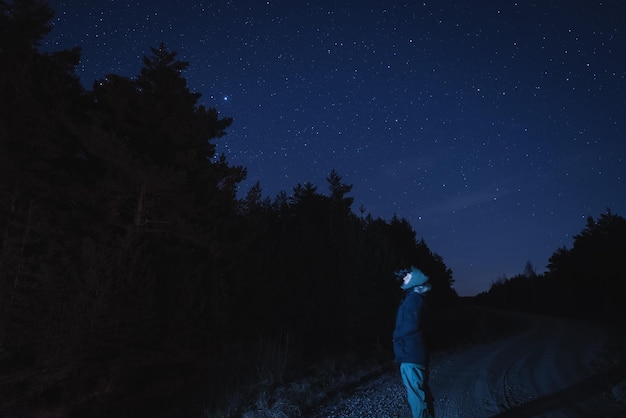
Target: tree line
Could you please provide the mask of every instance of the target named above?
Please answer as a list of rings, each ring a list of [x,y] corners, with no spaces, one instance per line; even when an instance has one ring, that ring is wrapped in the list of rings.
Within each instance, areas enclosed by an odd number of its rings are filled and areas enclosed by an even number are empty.
[[[626,253],[626,219],[608,210],[594,219],[591,215],[587,218],[585,228],[579,233],[574,235],[572,248],[561,247],[552,254],[545,273],[539,275],[535,273],[534,267],[528,263],[523,273],[509,279],[503,278],[493,284],[489,290],[477,296],[475,301],[494,307],[596,320],[611,324],[619,324],[626,313],[626,273],[624,269],[623,258]]]
[[[246,177],[246,167],[234,166],[216,152],[216,143],[234,121],[199,103],[200,94],[191,92],[182,74],[188,65],[162,44],[152,48],[136,78],[108,74],[85,90],[74,72],[80,58],[80,47],[49,53],[40,52],[40,42],[50,31],[53,12],[44,0],[0,1],[0,259],[0,364],[11,368],[43,365],[56,361],[106,355],[122,348],[204,349],[210,357],[227,351],[232,344],[245,343],[270,335],[289,335],[312,353],[331,345],[359,341],[388,341],[400,292],[393,271],[416,263],[432,278],[434,304],[444,307],[456,303],[452,274],[439,255],[432,252],[404,218],[386,220],[352,212],[351,185],[345,184],[335,169],[328,173],[326,194],[310,183],[296,184],[290,193],[282,192],[272,198],[264,197],[258,182],[243,199],[236,196],[239,183]]]

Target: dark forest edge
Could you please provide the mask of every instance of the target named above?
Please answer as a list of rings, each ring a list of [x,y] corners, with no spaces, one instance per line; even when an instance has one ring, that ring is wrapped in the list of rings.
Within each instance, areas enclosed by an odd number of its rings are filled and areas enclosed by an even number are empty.
[[[242,414],[231,405],[249,405],[251,401],[232,397],[257,396],[234,388],[275,388],[303,372],[317,376],[320,387],[330,388],[342,374],[348,383],[388,365],[391,329],[400,292],[392,272],[415,263],[431,278],[432,346],[436,351],[474,340],[480,321],[473,321],[454,289],[452,272],[416,233],[405,218],[385,220],[352,211],[351,187],[333,169],[327,179],[328,195],[309,183],[297,184],[291,192],[265,198],[258,183],[240,200],[236,190],[247,174],[244,167],[230,165],[224,155],[217,155],[215,144],[233,121],[197,103],[201,95],[190,91],[181,73],[189,66],[163,45],[153,49],[134,79],[109,73],[86,91],[74,72],[80,60],[80,48],[44,54],[38,47],[49,31],[53,12],[44,0],[0,1],[0,308],[0,414],[27,415],[34,410],[50,410],[61,416],[159,415],[178,408],[183,400],[205,411]],[[523,275],[500,281],[470,302],[486,306],[574,316],[610,323],[624,316],[625,278],[619,262],[626,252],[626,221],[609,210],[596,221],[591,217],[571,250],[559,249],[550,259],[549,272],[539,276],[528,269]]]

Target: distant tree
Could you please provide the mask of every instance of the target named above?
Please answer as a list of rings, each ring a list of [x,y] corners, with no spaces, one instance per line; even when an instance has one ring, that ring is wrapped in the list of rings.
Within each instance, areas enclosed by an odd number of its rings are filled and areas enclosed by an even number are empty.
[[[530,261],[527,261],[527,262],[524,268],[524,272],[523,274],[525,277],[530,279],[533,278],[537,277],[537,274],[534,267]]]
[[[579,234],[574,236],[574,244],[571,252],[572,256],[571,260],[574,268],[572,277],[576,298],[579,302],[586,301],[587,309],[583,304],[583,310],[588,309],[599,314],[609,315],[618,312],[623,312],[623,307],[626,300],[626,273],[623,268],[622,258],[626,251],[626,220],[608,210],[596,220],[588,216],[586,228]]]
[[[322,197],[317,192],[317,186],[316,186],[309,182],[303,183],[305,184],[299,183],[293,188],[293,193],[289,200],[292,205],[296,206],[302,204],[307,203],[314,199],[319,199]]]
[[[571,251],[564,247],[560,247],[549,257],[548,271],[553,275],[564,276],[568,275],[572,265],[571,255],[572,257]]]
[[[340,203],[345,207],[346,211],[349,211],[352,204],[355,198],[349,197],[344,196],[351,191],[353,186],[343,183],[341,178],[334,168],[327,179],[330,191],[330,196],[333,202]]]
[[[259,208],[262,204],[262,190],[259,182],[257,181],[248,191],[244,200],[242,203],[242,209],[244,213],[249,214]]]
[[[612,321],[623,315],[626,298],[626,278],[621,261],[626,250],[626,220],[608,210],[597,219],[589,216],[584,229],[575,236],[572,248],[560,247],[550,256],[546,274],[537,276],[531,264],[527,263],[523,274],[508,280],[495,283],[486,295],[482,294],[479,299],[482,303],[517,309],[543,311],[547,313],[607,320]],[[506,300],[506,304],[496,302]]]

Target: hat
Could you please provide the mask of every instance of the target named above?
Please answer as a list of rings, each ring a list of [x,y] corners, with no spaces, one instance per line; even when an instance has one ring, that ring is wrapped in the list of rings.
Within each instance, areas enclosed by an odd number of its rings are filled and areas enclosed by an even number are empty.
[[[420,270],[413,266],[411,266],[410,271],[407,272],[411,274],[411,277],[408,283],[401,286],[402,289],[408,289],[414,287],[423,285],[428,282],[429,278]]]

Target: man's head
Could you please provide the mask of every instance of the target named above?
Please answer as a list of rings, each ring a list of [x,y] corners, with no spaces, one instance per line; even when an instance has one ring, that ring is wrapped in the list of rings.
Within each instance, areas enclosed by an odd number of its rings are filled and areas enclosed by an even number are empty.
[[[403,278],[403,283],[401,287],[403,289],[407,289],[418,286],[421,286],[427,283],[429,279],[422,271],[413,266],[409,269],[406,274]]]

